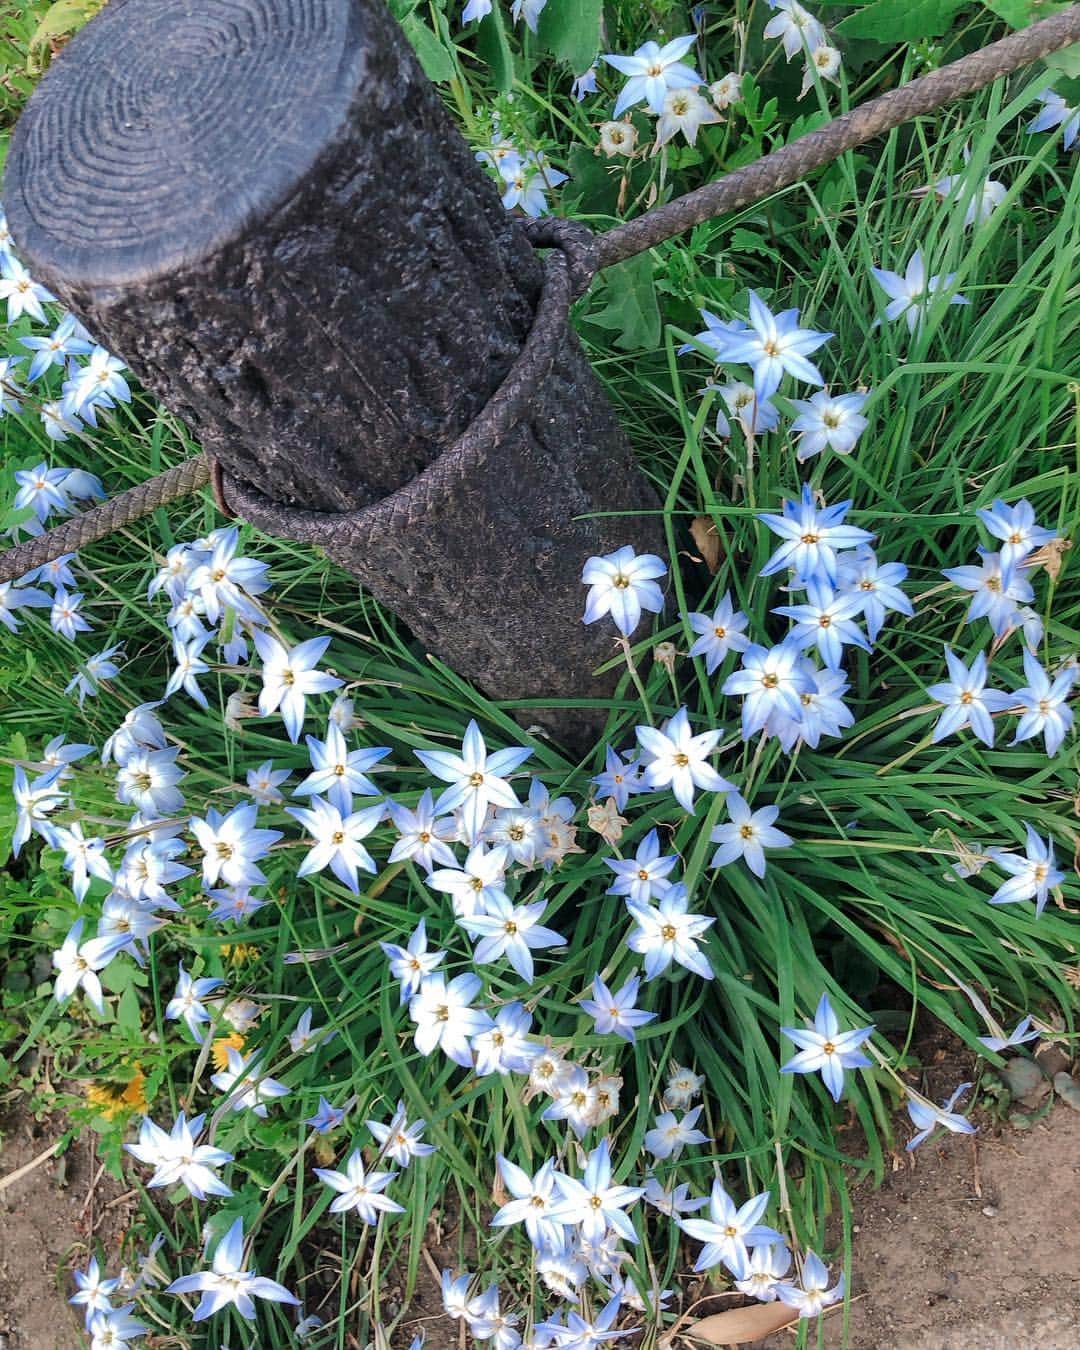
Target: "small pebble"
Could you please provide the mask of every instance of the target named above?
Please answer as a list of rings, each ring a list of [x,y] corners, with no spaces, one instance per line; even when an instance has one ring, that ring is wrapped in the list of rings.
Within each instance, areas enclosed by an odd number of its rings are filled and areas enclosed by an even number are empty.
[[[992,1218],[998,1214],[997,1208],[993,1205],[988,1204],[982,1208],[982,1213],[985,1217]]]

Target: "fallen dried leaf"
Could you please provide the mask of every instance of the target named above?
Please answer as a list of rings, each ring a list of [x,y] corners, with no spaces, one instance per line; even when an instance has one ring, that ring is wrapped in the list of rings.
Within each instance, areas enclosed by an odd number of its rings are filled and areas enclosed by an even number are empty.
[[[1052,580],[1056,580],[1062,570],[1064,554],[1073,547],[1070,539],[1058,537],[1051,540],[1046,544],[1028,556],[1024,563],[1025,570],[1030,570],[1042,565]]]
[[[693,519],[690,528],[691,535],[711,574],[715,574],[718,568],[721,548],[720,539],[714,523],[709,517],[700,516]]]
[[[681,1335],[689,1339],[705,1341],[716,1346],[729,1346],[754,1342],[798,1321],[799,1311],[782,1303],[774,1302],[729,1310],[703,1319],[682,1330]]]

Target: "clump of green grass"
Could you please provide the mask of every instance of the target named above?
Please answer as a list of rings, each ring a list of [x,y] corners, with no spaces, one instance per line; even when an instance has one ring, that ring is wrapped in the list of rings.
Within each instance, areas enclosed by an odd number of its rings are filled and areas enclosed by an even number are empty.
[[[718,1173],[739,1197],[773,1190],[772,1219],[794,1245],[850,1263],[850,1183],[885,1171],[904,1086],[917,1085],[916,1026],[932,1016],[977,1053],[985,1026],[971,991],[1007,1025],[1024,1012],[1068,1038],[1074,1034],[1076,931],[1060,891],[1044,911],[986,903],[1002,878],[991,865],[967,878],[953,868],[992,847],[1022,849],[1024,821],[1073,856],[1075,763],[1068,748],[1049,758],[1038,740],[986,749],[967,734],[931,743],[945,645],[969,659],[989,646],[986,621],[964,626],[967,598],[940,570],[974,560],[980,506],[1026,498],[1063,540],[1075,533],[1080,495],[1078,186],[1055,142],[1022,131],[1035,83],[1025,77],[902,130],[773,199],[638,258],[579,302],[575,321],[664,508],[674,602],[653,632],[634,634],[635,677],[622,677],[598,748],[579,762],[514,720],[528,706],[493,702],[427,656],[392,617],[321,556],[243,529],[244,550],[271,565],[271,619],[291,639],[331,635],[328,662],[355,701],[362,743],[393,748],[377,782],[389,797],[412,805],[431,780],[411,751],[455,747],[474,716],[491,745],[529,744],[531,771],[577,806],[577,853],[528,879],[567,946],[539,963],[530,988],[504,967],[483,967],[489,1007],[526,998],[534,1029],[592,1072],[621,1078],[621,1108],[608,1127],[620,1182],[635,1184],[671,1063],[702,1074],[706,1145],[655,1165],[655,1175],[704,1196]],[[539,1322],[550,1311],[521,1230],[490,1230],[497,1154],[533,1173],[549,1155],[574,1168],[575,1140],[512,1075],[479,1076],[416,1050],[379,942],[402,942],[421,917],[455,973],[468,967],[469,945],[418,868],[394,863],[354,894],[326,874],[297,879],[304,843],[290,819],[272,806],[259,819],[287,833],[266,864],[268,905],[234,927],[211,923],[197,877],[173,888],[184,908],[152,939],[145,969],[125,958],[106,967],[104,1016],[75,1001],[58,1010],[42,959],[108,889],[96,883],[80,910],[56,853],[33,843],[4,878],[0,907],[11,968],[4,1005],[13,1056],[44,1038],[54,1053],[53,1081],[111,1085],[115,1106],[60,1090],[75,1128],[98,1130],[102,1157],[140,1187],[146,1224],[132,1248],[163,1235],[156,1259],[169,1278],[205,1266],[199,1255],[241,1217],[261,1274],[280,1280],[325,1321],[311,1345],[407,1338],[433,1212],[456,1215],[456,1263],[500,1284],[504,1304]],[[703,668],[684,617],[730,592],[757,642],[779,642],[786,627],[770,610],[791,599],[759,573],[775,542],[756,516],[796,496],[804,479],[830,503],[853,498],[848,520],[875,533],[880,558],[906,562],[915,618],[890,620],[872,654],[856,653],[848,668],[853,729],[785,754],[774,739],[739,739],[737,704]],[[630,925],[584,811],[606,745],[626,750],[642,722],[660,723],[686,704],[700,728],[727,727],[719,768],[754,805],[775,802],[795,846],[773,856],[761,880],[738,864],[712,870],[710,831],[724,816],[724,796],[703,793],[692,816],[662,793],[631,800],[618,850],[625,857],[656,827],[710,928],[711,983],[681,971],[648,984],[641,1003],[657,1014],[631,1045],[597,1034],[578,1005],[598,971],[614,990],[640,963],[622,940]],[[162,696],[171,645],[163,604],[147,603],[144,588],[167,550],[220,524],[208,500],[164,512],[79,559],[95,632],[79,640],[79,655],[122,641],[122,671],[81,708],[66,695],[76,651],[34,610],[0,648],[4,764],[33,762],[52,733],[100,746],[131,707]],[[853,454],[797,464],[787,415],[776,434],[718,437],[708,357],[676,351],[700,329],[699,310],[745,317],[748,290],[836,335],[819,359],[831,387],[868,389],[868,426]],[[624,172],[591,154],[608,101],[568,102],[565,72],[527,35],[516,53],[514,100],[498,103],[501,126],[573,173],[561,199],[598,228],[614,220]],[[205,679],[207,711],[178,696],[159,711],[185,766],[188,810],[227,809],[247,794],[245,772],[268,758],[300,779],[309,761],[270,718],[222,727],[230,694],[258,695],[258,674],[220,667]],[[793,77],[761,48],[758,24],[746,50],[742,108],[699,142],[630,165],[625,201],[686,189],[786,138],[815,115],[794,102]],[[6,473],[65,455],[118,491],[195,449],[177,421],[142,394],[98,435],[54,450],[32,415],[0,420]],[[263,1118],[224,1109],[229,1095],[210,1086],[214,1042],[230,1030],[221,1004],[204,1051],[164,1016],[181,964],[263,1010],[243,1043],[291,1092]],[[363,1120],[388,1121],[399,1098],[439,1151],[402,1171],[390,1191],[406,1212],[369,1230],[334,1216],[310,1166],[340,1166],[354,1145],[377,1157]],[[122,1092],[159,1122],[207,1109],[215,1144],[233,1153],[228,1200],[194,1205],[183,1190],[151,1191],[121,1149],[134,1133]],[[793,1049],[779,1032],[810,1017],[824,990],[848,1027],[874,1022],[874,1067],[849,1074],[841,1108],[818,1081],[780,1072]],[[885,305],[870,266],[902,271],[916,246],[971,304],[934,303],[913,336],[902,323],[873,326]],[[477,142],[486,134],[500,70],[448,39],[440,7],[412,8],[442,43],[447,90]],[[1044,665],[1058,665],[1080,646],[1075,568],[1056,549],[1034,576]],[[685,1285],[690,1244],[640,1204],[632,1212],[644,1242],[627,1275],[644,1296]],[[960,172],[966,145],[972,183],[991,173],[1008,185],[1006,200],[984,224],[964,230],[964,201],[912,200],[910,190]],[[74,795],[86,832],[119,839],[127,822],[113,795],[115,772],[89,759],[78,768]],[[817,89],[825,113],[917,73],[912,52],[878,47],[852,61],[852,93]],[[190,1336],[190,1308],[158,1288],[142,1288],[137,1312],[157,1333]],[[611,6],[611,50],[628,51],[656,31],[638,6]],[[1014,634],[990,653],[995,687],[1019,687],[1021,638]],[[291,1312],[260,1304],[258,1344],[294,1344]],[[288,1039],[304,1009],[335,1035],[311,1053],[293,1052]],[[705,44],[713,77],[740,64],[727,27],[716,23]],[[305,1126],[322,1096],[351,1107],[343,1127],[327,1136]],[[213,1338],[251,1339],[251,1328],[231,1310],[212,1323]],[[687,30],[679,7],[653,7],[671,35]],[[382,1297],[391,1273],[405,1294],[394,1317]],[[371,848],[382,865],[395,834],[383,825]],[[638,1318],[650,1343],[664,1330],[663,1313]],[[0,839],[15,824],[7,793],[0,797]],[[720,544],[712,567],[700,551],[711,526]],[[669,667],[652,656],[661,641],[680,652]],[[8,329],[11,351],[29,326]]]

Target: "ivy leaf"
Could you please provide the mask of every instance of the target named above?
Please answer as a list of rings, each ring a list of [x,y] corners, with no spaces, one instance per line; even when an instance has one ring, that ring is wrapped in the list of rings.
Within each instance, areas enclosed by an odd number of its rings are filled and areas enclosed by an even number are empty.
[[[586,316],[588,322],[619,333],[614,345],[624,351],[657,347],[660,338],[661,322],[655,291],[652,262],[647,254],[608,269],[605,274],[607,304],[601,309]]]
[[[538,20],[538,38],[543,45],[556,59],[567,62],[576,75],[582,74],[593,65],[599,50],[603,5],[603,0],[549,0]]]

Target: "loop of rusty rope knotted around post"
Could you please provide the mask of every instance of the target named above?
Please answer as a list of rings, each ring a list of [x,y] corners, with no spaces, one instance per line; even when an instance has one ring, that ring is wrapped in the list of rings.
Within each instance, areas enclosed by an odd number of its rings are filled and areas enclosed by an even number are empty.
[[[403,488],[361,511],[330,513],[302,510],[272,501],[250,485],[226,476],[211,455],[196,456],[128,491],[0,554],[0,584],[14,581],[64,553],[73,552],[210,483],[219,509],[231,518],[234,509],[265,531],[301,542],[323,545],[361,544],[369,531],[403,529],[446,496],[464,488],[468,474],[485,464],[496,467],[499,440],[528,415],[529,401],[549,374],[571,303],[585,293],[595,272],[633,256],[718,215],[747,206],[800,179],[857,146],[1080,39],[1080,3],[874,99],[756,161],[598,236],[580,222],[550,217],[523,223],[533,247],[549,249],[541,298],[527,341],[497,391],[457,441]]]
[[[342,513],[309,511],[273,501],[250,484],[225,473],[219,461],[207,452],[186,460],[171,469],[0,554],[0,585],[15,581],[62,554],[72,553],[209,484],[219,509],[229,520],[239,515],[266,532],[298,542],[322,546],[362,544],[368,532],[406,529],[438,500],[460,490],[468,476],[496,453],[501,440],[527,412],[537,390],[550,373],[573,301],[586,291],[595,271],[596,236],[579,222],[554,219],[529,222],[525,230],[534,246],[551,250],[544,263],[544,283],[528,337],[499,387],[459,438],[405,487],[362,510]]]
[[[537,391],[550,375],[561,345],[567,341],[568,313],[577,287],[587,288],[592,250],[584,236],[595,242],[591,232],[573,222],[542,222],[528,232],[534,245],[551,249],[544,263],[544,279],[535,315],[526,340],[497,390],[465,430],[439,457],[400,489],[369,506],[354,511],[327,512],[302,509],[275,502],[253,486],[228,474],[224,475],[225,492],[233,510],[266,533],[330,550],[363,550],[372,537],[405,536],[445,505],[462,502],[479,472],[500,475],[503,447],[510,447],[514,428],[528,419]],[[507,452],[506,473],[514,453]]]
[[[545,217],[526,221],[523,228],[534,248],[557,248],[563,252],[570,281],[571,299],[575,301],[585,294],[600,266],[600,238],[582,222],[558,217]]]

